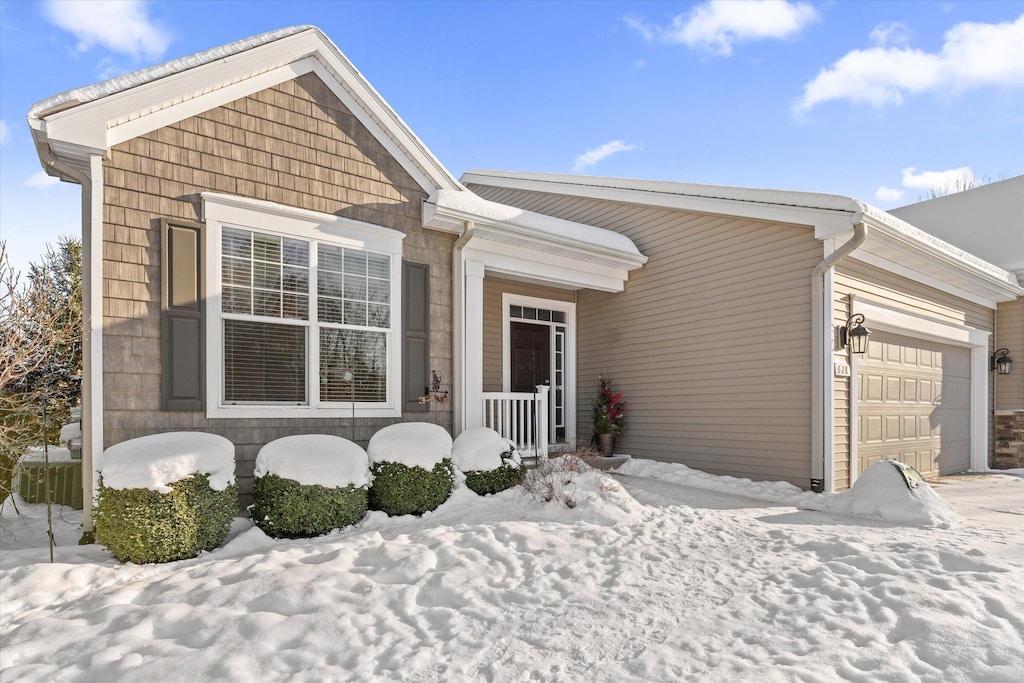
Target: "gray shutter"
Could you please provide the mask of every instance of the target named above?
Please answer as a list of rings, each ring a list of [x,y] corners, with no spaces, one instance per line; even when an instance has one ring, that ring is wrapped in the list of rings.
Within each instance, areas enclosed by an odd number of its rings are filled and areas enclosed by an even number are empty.
[[[419,397],[425,395],[425,388],[430,384],[429,313],[429,265],[403,261],[402,288],[402,363],[403,411],[408,412],[428,411],[430,405],[419,403]]]
[[[202,276],[203,224],[188,222],[162,220],[161,281],[161,312],[162,387],[163,409],[169,411],[190,411],[203,409],[205,396],[205,340],[204,329],[205,289]]]

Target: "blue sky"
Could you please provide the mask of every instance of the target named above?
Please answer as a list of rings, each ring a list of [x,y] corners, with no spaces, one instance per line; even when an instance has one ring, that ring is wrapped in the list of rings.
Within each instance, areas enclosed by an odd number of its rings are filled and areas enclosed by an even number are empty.
[[[7,240],[15,268],[24,269],[61,235],[79,231],[80,192],[76,186],[47,182],[35,154],[24,116],[33,103],[60,92],[290,24],[316,24],[336,43],[433,152],[456,176],[471,168],[591,174],[836,193],[858,197],[885,209],[903,205],[967,173],[993,180],[1024,174],[1024,1],[804,2],[405,2],[117,2],[0,0],[0,239]]]

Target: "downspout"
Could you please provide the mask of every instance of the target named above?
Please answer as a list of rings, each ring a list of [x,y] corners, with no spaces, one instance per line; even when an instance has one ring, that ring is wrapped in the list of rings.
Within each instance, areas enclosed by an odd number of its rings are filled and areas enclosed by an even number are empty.
[[[464,367],[466,342],[465,307],[465,280],[463,250],[475,233],[475,222],[466,220],[463,232],[454,244],[452,269],[453,279],[453,360],[453,433],[457,435],[463,431],[465,423],[465,371]]]
[[[89,173],[82,173],[70,165],[61,164],[51,157],[47,164],[78,183],[82,189],[83,278],[82,287],[83,326],[82,443],[83,532],[80,544],[94,543],[95,533],[92,512],[97,478],[96,467],[103,448],[102,307],[102,260],[103,182],[102,155],[92,154],[89,158]]]
[[[822,260],[814,269],[811,276],[812,296],[812,361],[811,490],[817,492],[834,490],[834,449],[830,447],[834,434],[833,417],[825,408],[826,398],[831,387],[826,356],[831,356],[832,348],[825,348],[832,345],[832,303],[825,295],[825,278],[832,268],[866,241],[869,229],[863,222],[863,212],[857,212],[851,217],[854,233],[853,237]]]

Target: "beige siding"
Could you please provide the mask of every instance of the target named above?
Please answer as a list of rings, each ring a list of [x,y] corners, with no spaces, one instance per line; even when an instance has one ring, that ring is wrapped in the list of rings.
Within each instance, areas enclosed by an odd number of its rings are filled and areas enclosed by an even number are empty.
[[[916,314],[978,329],[992,331],[994,322],[994,311],[984,306],[970,302],[853,259],[845,259],[836,268],[835,282],[834,321],[836,326],[844,325],[850,313],[848,303],[852,294],[861,299],[884,304]],[[837,399],[836,412],[837,454],[837,474],[841,465],[849,468],[849,405],[841,406]],[[990,423],[988,437],[991,451],[992,432]],[[839,443],[839,435],[845,432],[844,442]],[[871,324],[868,320],[865,324],[870,330]],[[844,455],[841,463],[839,456],[840,452]]]
[[[601,372],[612,378],[628,402],[627,426],[616,449],[637,456],[684,463],[710,472],[765,479],[784,479],[807,488],[810,480],[810,274],[823,253],[810,228],[542,194],[474,187],[486,198],[619,231],[631,237],[650,262],[631,275],[625,293],[611,294],[585,290],[578,292],[578,431],[585,436],[590,427],[590,405]]]
[[[574,301],[575,292],[568,290],[488,276],[484,280],[484,300],[483,391],[503,391],[503,380],[502,295],[506,293],[559,301]]]
[[[104,330],[104,445],[147,434],[177,429],[194,429],[220,433],[236,443],[239,481],[243,496],[249,492],[253,462],[260,445],[292,433],[317,432],[350,436],[351,421],[315,419],[207,419],[203,412],[160,412],[160,242],[159,217],[200,220],[201,191],[213,191],[276,202],[377,224],[406,233],[404,258],[431,264],[431,364],[447,383],[452,379],[451,252],[453,237],[421,229],[421,202],[426,194],[317,77],[309,74],[116,146],[104,166],[103,286]],[[360,420],[355,431],[356,440],[365,443],[374,430],[396,420]],[[442,425],[451,426],[450,406],[437,415]]]
[[[1024,410],[1024,297],[1017,300],[1000,304],[997,310],[996,337],[993,348],[1008,348],[1009,357],[1015,361],[1010,375],[993,375],[996,391],[996,410]]]

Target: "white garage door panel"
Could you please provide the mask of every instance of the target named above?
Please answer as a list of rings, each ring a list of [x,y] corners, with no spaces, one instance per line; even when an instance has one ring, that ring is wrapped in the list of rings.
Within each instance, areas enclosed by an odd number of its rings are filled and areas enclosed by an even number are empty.
[[[867,353],[859,362],[858,379],[858,451],[860,472],[881,459],[894,458],[911,464],[927,476],[963,471],[969,468],[970,442],[970,349],[914,339],[898,335],[877,332],[872,334]]]

